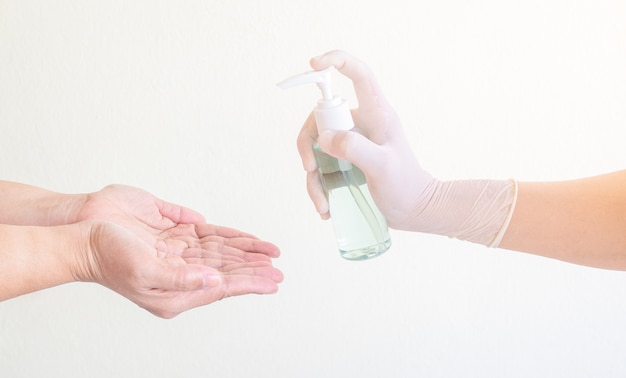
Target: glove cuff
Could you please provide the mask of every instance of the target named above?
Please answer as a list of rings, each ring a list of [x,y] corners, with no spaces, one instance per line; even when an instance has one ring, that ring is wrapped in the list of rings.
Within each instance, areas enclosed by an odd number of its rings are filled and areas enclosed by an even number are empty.
[[[490,247],[498,247],[508,227],[515,207],[517,196],[517,181],[512,180],[471,180],[441,181],[435,180],[421,197],[415,230],[418,231],[443,235],[484,245]]]

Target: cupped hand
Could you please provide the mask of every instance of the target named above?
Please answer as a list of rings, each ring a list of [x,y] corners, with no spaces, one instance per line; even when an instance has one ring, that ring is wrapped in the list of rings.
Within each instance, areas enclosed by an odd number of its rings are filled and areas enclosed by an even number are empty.
[[[124,226],[135,232],[144,239],[150,240],[151,236],[158,234],[179,224],[200,224],[205,223],[204,217],[194,210],[164,201],[141,189],[123,185],[109,185],[101,190],[87,195],[84,202],[77,212],[76,221],[95,220],[113,222]]]
[[[194,210],[178,205],[164,201],[141,189],[123,185],[110,185],[97,192],[88,194],[77,215],[76,221],[106,221],[115,223],[123,226],[135,233],[148,243],[152,243],[154,238],[163,239],[172,234],[182,238],[187,231],[192,238],[198,236],[190,225],[196,225],[200,230],[214,229],[214,236],[223,237],[235,237],[253,240],[259,239],[254,235],[225,227],[207,225],[204,216]],[[277,257],[274,252],[269,251],[270,257]],[[259,240],[258,244],[266,243]]]
[[[87,225],[89,234],[89,247],[78,260],[74,269],[76,280],[95,282],[107,287],[124,296],[141,307],[160,317],[171,318],[186,310],[211,303],[230,296],[249,294],[267,294],[276,292],[283,277],[282,273],[272,266],[271,258],[279,256],[279,249],[272,244],[258,239],[234,229],[205,224],[193,225],[189,224],[163,229],[161,233],[150,238],[142,237],[127,227],[111,222],[87,221],[80,223]]]
[[[91,248],[78,268],[80,279],[97,282],[116,291],[156,315],[168,318],[188,309],[213,302],[225,297],[253,293],[262,294],[275,292],[283,277],[281,272],[272,266],[271,259],[279,256],[280,252],[277,247],[250,234],[230,228],[206,224],[203,216],[194,210],[164,201],[141,189],[122,185],[110,185],[97,192],[88,194],[76,216],[76,221],[91,224]]]
[[[333,66],[342,74],[352,80],[359,107],[352,112],[356,128],[352,131],[326,131],[319,136],[314,118],[311,114],[305,122],[298,137],[298,148],[304,168],[307,172],[307,190],[317,210],[324,219],[329,217],[328,203],[322,188],[312,148],[315,139],[324,152],[339,159],[347,160],[359,167],[365,174],[370,191],[377,205],[386,218],[390,227],[401,229],[408,228],[412,218],[421,210],[417,205],[426,188],[433,183],[433,178],[420,167],[407,141],[398,116],[386,99],[370,68],[363,62],[343,51],[335,50],[310,60],[313,69],[320,70]]]

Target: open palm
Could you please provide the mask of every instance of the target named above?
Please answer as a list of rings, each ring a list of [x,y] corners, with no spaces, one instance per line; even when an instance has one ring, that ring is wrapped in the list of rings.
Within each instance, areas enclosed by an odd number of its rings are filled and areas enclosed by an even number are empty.
[[[185,310],[219,300],[226,297],[251,293],[263,294],[276,292],[278,283],[282,280],[282,273],[272,266],[271,258],[278,257],[280,251],[275,245],[261,240],[250,234],[231,228],[206,224],[202,215],[192,210],[163,201],[140,189],[118,185],[113,185],[89,195],[79,213],[79,221],[90,223],[91,249],[78,269],[81,280],[98,282],[125,296],[140,306],[161,317],[172,317]]]

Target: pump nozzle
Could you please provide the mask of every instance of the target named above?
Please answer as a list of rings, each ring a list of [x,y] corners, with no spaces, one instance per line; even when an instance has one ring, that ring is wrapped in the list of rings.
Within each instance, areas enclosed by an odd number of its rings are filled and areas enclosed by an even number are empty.
[[[293,76],[277,84],[280,88],[285,89],[306,84],[317,84],[322,93],[322,98],[325,102],[333,99],[331,87],[331,73],[334,67],[330,67],[320,71],[310,71]]]

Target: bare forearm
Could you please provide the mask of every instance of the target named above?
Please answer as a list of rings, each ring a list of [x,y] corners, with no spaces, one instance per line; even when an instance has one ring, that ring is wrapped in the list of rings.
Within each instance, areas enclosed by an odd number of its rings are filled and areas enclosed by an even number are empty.
[[[3,300],[39,290],[74,281],[73,268],[76,262],[76,258],[84,248],[88,248],[88,231],[80,224],[51,227],[0,225],[0,300]]]
[[[85,195],[75,195],[63,194],[24,184],[5,181],[0,181],[0,223],[18,225],[27,225],[52,226],[73,223],[75,222],[75,214],[80,205],[85,199]]]
[[[610,269],[626,270],[626,170],[613,173],[574,181],[537,183],[519,183],[517,203],[509,226],[499,247],[545,256],[578,264]]]

